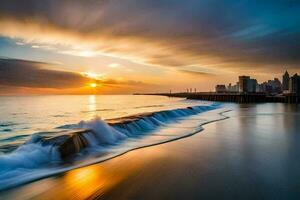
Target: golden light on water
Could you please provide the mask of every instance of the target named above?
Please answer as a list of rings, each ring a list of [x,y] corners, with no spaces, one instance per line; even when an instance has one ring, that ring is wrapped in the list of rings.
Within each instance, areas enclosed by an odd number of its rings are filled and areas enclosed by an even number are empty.
[[[88,108],[90,115],[91,113],[93,117],[94,116],[96,111],[97,106],[96,101],[96,95],[89,95],[88,98]]]

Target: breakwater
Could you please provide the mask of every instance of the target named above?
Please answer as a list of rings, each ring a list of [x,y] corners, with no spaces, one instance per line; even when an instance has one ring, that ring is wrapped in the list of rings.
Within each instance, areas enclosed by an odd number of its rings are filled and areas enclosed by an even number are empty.
[[[204,92],[200,92],[198,93],[164,93],[146,94],[149,95],[159,95],[171,97],[179,97],[183,98],[199,100],[214,101],[226,102],[245,103],[261,103],[265,102],[278,103],[300,103],[300,96],[290,94],[273,96],[261,93],[252,93],[248,94],[234,93],[224,93]],[[134,95],[138,95],[140,94],[136,94]]]

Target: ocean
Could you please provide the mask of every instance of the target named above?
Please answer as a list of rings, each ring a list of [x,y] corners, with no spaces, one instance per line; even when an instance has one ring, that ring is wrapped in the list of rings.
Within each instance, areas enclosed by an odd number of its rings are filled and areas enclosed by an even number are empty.
[[[171,98],[159,96],[127,95],[78,95],[67,96],[18,96],[0,97],[0,190],[6,189],[42,178],[47,177],[73,169],[110,159],[135,149],[176,140],[202,131],[202,125],[214,121],[226,118],[218,113],[227,111],[223,104],[201,101],[196,101],[177,98]]]

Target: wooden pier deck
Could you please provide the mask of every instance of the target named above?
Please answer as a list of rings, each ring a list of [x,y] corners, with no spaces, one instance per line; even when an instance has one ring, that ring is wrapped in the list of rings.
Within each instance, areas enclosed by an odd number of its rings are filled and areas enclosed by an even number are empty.
[[[199,100],[214,101],[226,102],[245,103],[261,103],[265,102],[282,103],[300,103],[300,96],[292,95],[282,95],[272,96],[261,93],[251,93],[247,94],[235,93],[225,93],[205,92],[201,92],[197,93],[163,93],[143,94],[144,95],[159,95],[171,97],[179,97],[183,98]],[[137,95],[143,95],[141,94],[134,94]]]

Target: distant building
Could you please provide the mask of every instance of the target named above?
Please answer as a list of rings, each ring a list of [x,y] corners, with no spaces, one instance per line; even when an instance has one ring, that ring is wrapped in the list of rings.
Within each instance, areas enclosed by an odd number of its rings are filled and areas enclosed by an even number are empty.
[[[243,93],[247,93],[249,88],[249,85],[248,87],[250,80],[250,76],[239,76],[239,92]]]
[[[243,93],[266,93],[270,95],[275,95],[282,94],[283,90],[284,90],[291,93],[295,93],[300,95],[300,77],[296,73],[291,79],[287,71],[286,71],[283,76],[282,84],[281,81],[277,78],[272,79],[274,80],[269,80],[260,84],[259,85],[257,80],[252,78],[249,76],[239,76],[238,82],[237,82],[235,86],[230,83],[226,88],[224,85],[217,85],[215,89],[215,91],[220,93],[223,92],[227,92],[232,93],[236,92]]]
[[[282,85],[279,79],[278,78],[274,78],[274,80],[268,80],[267,82],[263,82],[263,83],[259,85],[259,92],[261,92],[271,94],[278,94],[282,93]]]
[[[216,85],[215,90],[217,93],[222,93],[226,92],[226,86],[224,85]]]
[[[262,82],[264,83],[259,84],[259,90],[258,91],[262,93],[265,93],[266,91],[266,87],[267,83],[266,82]]]
[[[259,85],[259,92],[265,93],[269,93],[267,94],[273,93],[273,87],[269,84],[269,80],[268,82],[264,82]]]
[[[282,89],[284,93],[287,93],[289,91],[289,87],[290,77],[288,72],[286,71],[282,78]]]
[[[277,78],[273,78],[275,79],[271,82],[272,88],[273,86],[274,93],[278,93],[276,94],[282,93],[282,85],[279,79]]]
[[[242,93],[246,93],[248,92],[250,93],[254,93],[258,91],[258,84],[256,79],[251,79],[250,76],[239,76],[239,84],[238,82],[239,89],[238,91]]]
[[[231,84],[231,83],[227,86],[226,90],[227,88],[227,92],[235,93],[239,91],[238,84],[234,85]]]
[[[298,95],[300,95],[300,77],[297,73],[291,77],[289,83],[289,89],[290,93]]]
[[[247,82],[248,92],[254,93],[257,92],[257,86],[258,84],[256,79],[249,79]]]

